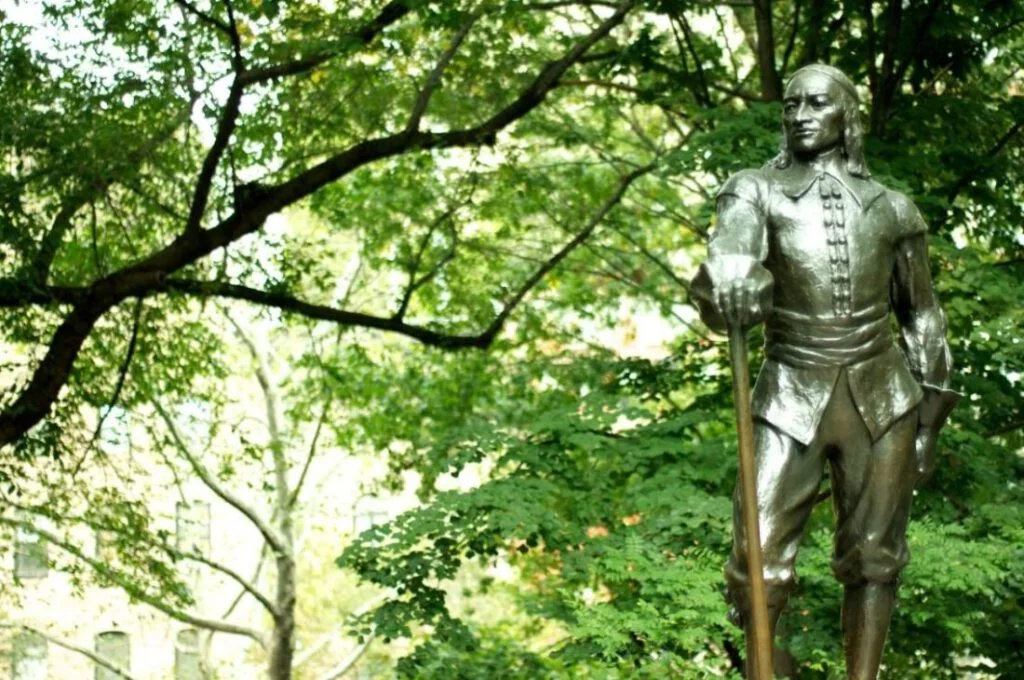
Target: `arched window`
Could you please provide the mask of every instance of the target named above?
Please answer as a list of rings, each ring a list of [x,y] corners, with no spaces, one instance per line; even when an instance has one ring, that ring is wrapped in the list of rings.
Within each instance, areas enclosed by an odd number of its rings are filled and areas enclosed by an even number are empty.
[[[14,636],[12,644],[12,680],[46,680],[48,671],[48,648],[47,641],[38,635],[27,632]]]
[[[95,650],[98,655],[114,665],[126,671],[130,671],[130,642],[128,634],[122,631],[106,631],[96,635]],[[95,680],[122,680],[120,676],[109,669],[97,664],[95,671]]]
[[[48,571],[48,551],[46,541],[37,533],[26,527],[18,526],[16,530],[14,555],[15,559],[15,576],[21,579],[41,578],[46,576]],[[29,513],[20,513],[20,517],[23,521],[32,522],[39,520]]]
[[[182,553],[208,555],[211,546],[210,523],[210,503],[194,501],[190,503],[180,502],[176,503],[176,548]],[[179,570],[186,583],[194,587],[198,586],[201,574],[199,562],[184,560],[179,565]]]
[[[181,552],[207,554],[210,549],[210,503],[194,501],[190,503],[180,502],[176,503],[176,548]]]
[[[354,533],[358,535],[374,526],[387,522],[390,516],[384,501],[375,495],[365,495],[357,499],[353,509]]]
[[[199,641],[199,632],[195,629],[183,629],[176,635],[174,676],[176,680],[203,680],[200,666]]]

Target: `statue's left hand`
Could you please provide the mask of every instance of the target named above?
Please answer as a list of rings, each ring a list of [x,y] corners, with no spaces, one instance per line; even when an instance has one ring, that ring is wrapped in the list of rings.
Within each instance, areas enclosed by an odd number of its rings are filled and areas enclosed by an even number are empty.
[[[934,473],[938,435],[939,431],[960,398],[960,394],[948,388],[922,384],[923,398],[918,408],[919,424],[915,444],[917,464],[918,482],[923,483]]]
[[[923,426],[918,429],[915,442],[916,457],[918,477],[919,482],[923,482],[930,478],[934,471],[936,458],[938,431],[930,427]]]

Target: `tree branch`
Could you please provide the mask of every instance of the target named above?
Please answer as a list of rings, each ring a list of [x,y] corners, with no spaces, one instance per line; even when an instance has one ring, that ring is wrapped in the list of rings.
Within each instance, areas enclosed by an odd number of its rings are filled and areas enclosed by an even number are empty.
[[[620,178],[619,184],[611,196],[609,196],[580,232],[532,274],[507,303],[482,336],[493,338],[500,330],[510,314],[532,288],[548,273],[589,237],[610,211],[619,203],[629,187],[636,180],[654,169],[653,163],[636,169]]]
[[[768,101],[777,101],[781,99],[781,87],[775,59],[775,41],[773,33],[771,7],[771,0],[754,0],[753,5],[757,30],[757,57],[763,98]]]
[[[309,661],[333,640],[341,634],[344,628],[344,624],[337,626],[320,636],[307,648],[303,649],[301,653],[297,655],[294,661],[293,670],[298,668]],[[381,603],[388,599],[393,593],[385,592],[371,598],[349,614],[347,618],[354,618],[362,616]]]
[[[945,199],[951,205],[959,195],[969,184],[977,179],[987,162],[992,160],[996,156],[1016,137],[1024,130],[1024,121],[1018,121],[1010,128],[982,155],[978,157],[978,162],[974,164],[946,189]],[[950,214],[948,210],[945,216],[938,224],[944,224],[948,219]]]
[[[222,33],[230,39],[233,39],[233,29],[226,23],[222,20],[208,13],[201,10],[189,0],[173,0],[179,6],[202,22]]]
[[[141,323],[141,316],[143,304],[142,298],[137,298],[133,318],[133,322],[128,347],[121,365],[117,382],[106,409],[100,417],[90,441],[71,474],[73,480],[101,434],[105,422],[118,403],[132,361],[136,350],[138,335]]]
[[[431,281],[455,256],[456,245],[454,243],[445,255],[424,275],[417,278],[418,269],[430,240],[439,225],[451,218],[459,206],[452,206],[432,222],[422,240],[409,270],[409,281],[404,292],[398,308],[392,318],[402,320],[407,310],[413,295],[417,290]]]
[[[200,281],[181,279],[171,279],[166,282],[166,289],[200,297],[219,297],[242,300],[298,314],[308,318],[334,322],[348,326],[355,326],[392,332],[410,337],[428,345],[445,349],[486,348],[491,343],[481,335],[472,336],[447,334],[392,319],[306,302],[287,294],[265,291],[240,285],[214,281]]]
[[[358,30],[340,38],[337,42],[337,47],[287,62],[250,70],[246,72],[242,79],[243,85],[247,85],[271,81],[280,78],[307,72],[341,54],[354,43],[362,46],[370,43],[385,29],[407,15],[411,8],[409,2],[402,0],[395,0],[384,6],[377,15]]]
[[[249,505],[221,485],[199,461],[192,453],[182,437],[171,417],[159,402],[151,394],[151,402],[167,426],[175,446],[188,462],[201,481],[222,500],[246,517],[257,529],[275,552],[282,553],[287,549],[283,540],[274,529],[267,524]]]
[[[498,133],[539,106],[566,71],[623,21],[639,0],[623,0],[616,11],[556,61],[549,63],[513,101],[481,123],[473,127],[441,133],[406,132],[361,142],[280,184],[269,188],[262,195],[211,229],[186,231],[167,246],[134,265],[123,269],[94,284],[57,330],[48,350],[27,386],[12,405],[0,413],[0,446],[12,442],[45,417],[67,379],[73,362],[97,320],[108,309],[127,297],[151,294],[167,287],[166,276],[260,228],[266,217],[304,198],[366,164],[417,149],[452,148],[493,143]],[[439,346],[458,347],[487,346],[501,327],[505,318],[481,337],[451,341],[429,331],[417,331],[421,336],[436,339]]]
[[[177,550],[168,545],[161,544],[159,547],[178,559],[183,559],[201,563],[227,576],[238,584],[247,593],[260,603],[275,620],[280,616],[279,611],[269,599],[251,582],[245,579],[242,575],[223,564],[197,553],[186,553]]]
[[[794,0],[794,4],[792,25],[789,37],[783,56],[782,60],[781,73],[788,73],[789,62],[796,42],[796,38],[800,23],[800,15],[802,4],[801,0]]]
[[[49,634],[37,628],[24,624],[16,623],[0,622],[0,628],[15,629],[23,630],[41,638],[48,642],[73,652],[83,655],[101,667],[105,668],[124,680],[135,680],[127,671],[106,658],[84,647],[79,646]]]
[[[240,74],[236,74],[232,84],[219,121],[215,139],[206,156],[196,183],[185,228],[185,237],[197,234],[201,229],[202,219],[207,206],[214,176],[237,125],[244,88]]]
[[[475,10],[453,38],[452,42],[428,76],[418,95],[405,128],[406,133],[418,131],[421,120],[427,109],[430,99],[441,82],[443,74],[474,24],[478,21],[482,14],[482,10]]]
[[[282,549],[275,549],[277,560],[284,558],[294,561],[294,549],[291,528],[290,502],[291,492],[287,477],[289,465],[284,452],[284,446],[279,423],[277,394],[267,366],[266,358],[246,332],[231,316],[226,315],[253,359],[255,373],[263,393],[270,447],[274,467],[276,500],[274,515],[279,517],[279,533]]]
[[[150,594],[104,563],[86,554],[84,550],[50,532],[29,522],[0,516],[0,524],[22,529],[34,533],[90,566],[95,572],[116,583],[134,599],[149,605],[176,620],[205,629],[247,637],[258,643],[261,647],[265,644],[261,635],[253,629],[223,621],[208,619],[181,611],[166,604],[162,598]]]
[[[367,635],[364,641],[351,652],[340,662],[320,677],[320,680],[340,680],[359,660],[373,642],[375,637],[374,635]]]
[[[696,51],[692,37],[692,32],[683,12],[679,11],[673,14],[671,24],[674,36],[679,50],[683,52],[682,45],[676,29],[676,23],[682,28],[687,50],[692,58],[700,87],[700,91],[694,93],[698,102],[709,108],[714,105],[709,89],[708,80],[699,56]]]
[[[232,48],[232,63],[236,74],[242,73],[245,69],[244,57],[242,53],[241,42],[233,7],[232,0],[223,0],[228,17],[228,25],[229,31],[228,35]]]
[[[264,291],[225,282],[172,279],[166,281],[167,289],[205,297],[223,297],[242,300],[300,314],[308,318],[323,320],[353,326],[389,331],[415,339],[424,344],[445,349],[476,348],[484,349],[491,345],[511,314],[533,288],[572,251],[586,240],[607,214],[621,199],[628,188],[635,180],[651,171],[655,166],[651,164],[637,169],[622,177],[616,189],[575,237],[541,265],[519,288],[484,331],[476,335],[454,335],[442,333],[391,318],[386,318],[305,302],[287,294]]]

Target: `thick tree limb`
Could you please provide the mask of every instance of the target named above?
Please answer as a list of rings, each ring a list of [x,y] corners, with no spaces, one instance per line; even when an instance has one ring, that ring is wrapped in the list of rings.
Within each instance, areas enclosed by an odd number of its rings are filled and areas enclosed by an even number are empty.
[[[623,0],[616,11],[557,60],[546,65],[529,85],[510,103],[476,126],[442,133],[407,132],[363,141],[278,185],[267,189],[265,193],[211,229],[186,231],[167,246],[134,265],[106,277],[90,287],[58,328],[45,355],[29,383],[12,405],[0,413],[0,447],[12,442],[45,417],[69,375],[73,362],[98,319],[110,308],[126,298],[152,294],[166,288],[166,276],[258,229],[269,215],[289,206],[366,164],[418,149],[463,147],[492,143],[498,133],[539,106],[565,73],[593,47],[622,22],[639,0]],[[415,332],[441,346],[456,347],[486,347],[498,332],[515,305],[507,306],[495,324],[479,337],[446,341],[437,333],[424,330]],[[369,327],[380,327],[380,320],[370,319]],[[236,290],[242,298],[247,291]]]
[[[348,326],[355,326],[392,332],[418,340],[424,344],[445,349],[486,348],[493,338],[486,338],[482,335],[468,336],[447,334],[388,318],[375,316],[302,301],[288,294],[269,292],[240,285],[213,281],[200,281],[180,279],[169,279],[166,284],[166,289],[200,297],[218,297],[242,300],[302,315],[307,318],[333,322]]]
[[[39,629],[26,624],[0,622],[0,628],[22,630],[43,639],[52,644],[84,656],[98,665],[110,671],[124,680],[136,680],[127,671],[106,658],[87,648],[79,646],[49,634]]]
[[[321,188],[370,163],[417,149],[450,148],[492,143],[498,133],[539,106],[564,73],[588,50],[622,22],[638,0],[624,0],[619,10],[578,43],[560,59],[547,65],[516,99],[483,122],[473,127],[441,133],[405,132],[360,142],[281,184],[267,189],[263,196],[211,229],[179,238],[157,253],[129,268],[124,272],[155,270],[168,274],[258,229],[266,217],[310,195]]]
[[[232,83],[227,100],[222,111],[215,139],[206,156],[196,183],[185,228],[186,237],[199,232],[215,174],[225,151],[235,130],[240,112],[240,106],[245,87],[241,84],[240,75],[236,75]]]
[[[771,0],[754,0],[753,6],[757,31],[757,58],[760,77],[761,91],[763,98],[768,101],[776,101],[781,100],[781,84],[775,60],[775,40],[773,32],[771,5]]]

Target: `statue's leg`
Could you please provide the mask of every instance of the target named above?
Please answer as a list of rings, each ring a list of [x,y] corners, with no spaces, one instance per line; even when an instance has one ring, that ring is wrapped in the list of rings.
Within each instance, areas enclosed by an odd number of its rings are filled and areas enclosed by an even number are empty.
[[[774,641],[775,626],[795,581],[795,561],[803,531],[818,492],[824,468],[824,459],[820,448],[813,443],[809,446],[802,445],[765,422],[754,421],[755,460],[765,587],[771,636]],[[750,602],[745,533],[739,483],[734,494],[733,548],[725,569],[730,601],[736,623],[744,627],[748,640],[751,636]]]
[[[873,444],[851,400],[847,407],[849,416],[838,453],[832,460],[832,479],[837,525],[833,570],[844,585],[842,620],[848,679],[853,680],[876,680],[895,602],[899,571],[906,565],[909,557],[905,537],[915,478],[914,438],[917,422],[916,410],[902,417]]]

